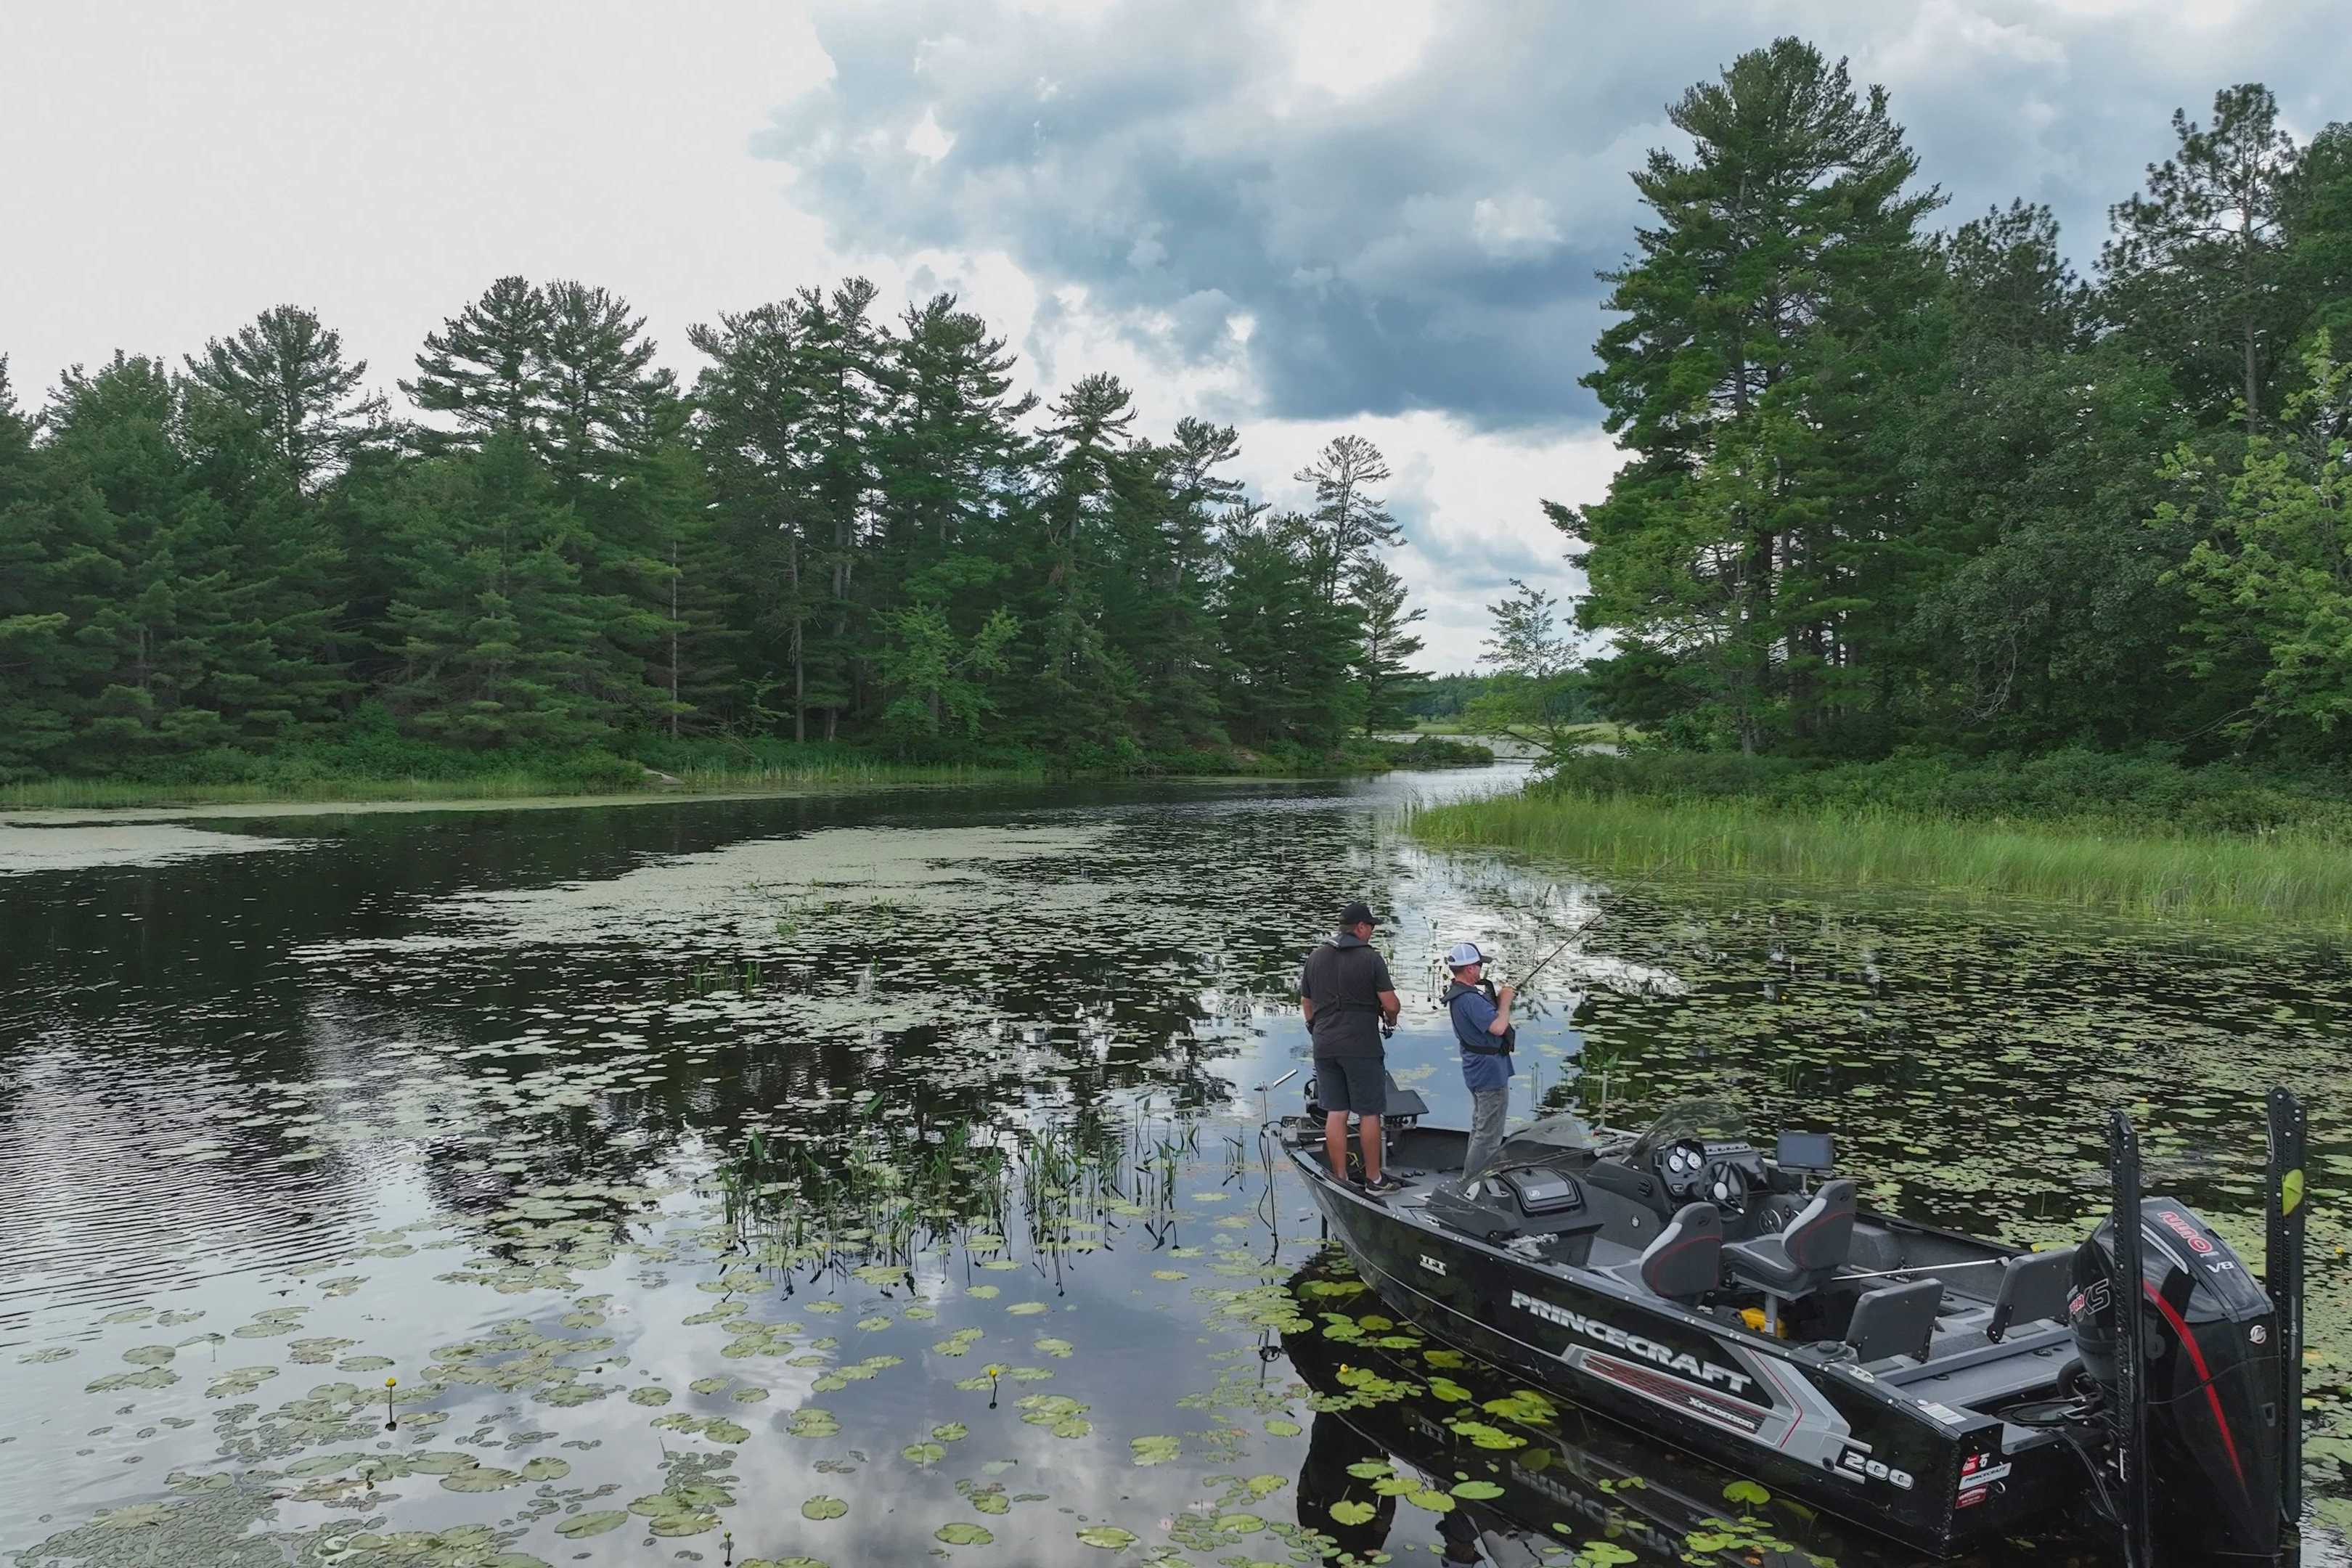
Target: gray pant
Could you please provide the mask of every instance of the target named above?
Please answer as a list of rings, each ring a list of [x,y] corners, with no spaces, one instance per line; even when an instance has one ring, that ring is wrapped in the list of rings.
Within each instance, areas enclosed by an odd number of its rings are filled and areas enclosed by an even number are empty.
[[[1473,1113],[1464,1171],[1465,1181],[1475,1174],[1500,1147],[1504,1138],[1509,1094],[1507,1088],[1472,1092]]]

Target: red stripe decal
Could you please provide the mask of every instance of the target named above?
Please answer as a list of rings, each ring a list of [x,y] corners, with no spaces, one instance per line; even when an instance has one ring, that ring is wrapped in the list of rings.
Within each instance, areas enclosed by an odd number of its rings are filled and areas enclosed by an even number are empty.
[[[2184,1320],[2155,1289],[2143,1280],[2143,1289],[2179,1338],[2202,1384],[2212,1415],[2225,1446],[2225,1449],[2242,1490],[2247,1487],[2243,1470],[2210,1371]]]

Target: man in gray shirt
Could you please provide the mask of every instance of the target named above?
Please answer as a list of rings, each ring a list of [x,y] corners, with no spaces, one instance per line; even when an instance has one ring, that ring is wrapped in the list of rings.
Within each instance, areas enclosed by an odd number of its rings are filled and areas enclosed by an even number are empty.
[[[1386,1079],[1382,1026],[1395,1024],[1401,1005],[1383,957],[1368,944],[1377,924],[1369,905],[1356,900],[1340,910],[1339,931],[1308,954],[1299,984],[1302,1009],[1312,1037],[1318,1102],[1326,1113],[1326,1149],[1337,1181],[1348,1183],[1347,1120],[1350,1111],[1359,1116],[1365,1191],[1381,1195],[1402,1190],[1403,1185],[1381,1169]]]

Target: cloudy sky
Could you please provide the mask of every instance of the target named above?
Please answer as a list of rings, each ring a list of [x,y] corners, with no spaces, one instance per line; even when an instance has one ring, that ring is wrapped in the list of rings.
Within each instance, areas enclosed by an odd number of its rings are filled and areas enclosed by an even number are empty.
[[[1450,669],[1475,658],[1486,604],[1514,574],[1569,595],[1577,586],[1536,503],[1597,496],[1614,462],[1580,376],[1602,319],[1594,271],[1622,257],[1638,216],[1626,174],[1649,147],[1675,142],[1662,106],[1743,49],[1795,32],[1885,85],[1955,222],[2020,195],[2055,206],[2079,260],[2094,260],[2105,211],[2168,146],[2171,110],[2200,110],[2225,82],[2266,80],[2299,133],[2352,112],[2352,38],[2337,0],[1661,0],[1643,5],[1458,0],[975,0],[902,5],[411,4],[362,7],[221,3],[11,6],[0,23],[0,121],[11,156],[0,191],[0,341],[22,401],[34,402],[62,367],[123,349],[175,355],[283,300],[317,308],[385,383],[406,370],[420,336],[500,273],[582,278],[625,292],[688,374],[687,324],[856,271],[897,300],[950,289],[1002,325],[1044,393],[1097,368],[1125,376],[1155,430],[1191,412],[1240,426],[1247,479],[1276,502],[1299,499],[1291,475],[1334,433],[1357,429],[1382,446],[1397,473],[1390,498],[1412,541],[1400,563],[1430,612],[1431,662]]]

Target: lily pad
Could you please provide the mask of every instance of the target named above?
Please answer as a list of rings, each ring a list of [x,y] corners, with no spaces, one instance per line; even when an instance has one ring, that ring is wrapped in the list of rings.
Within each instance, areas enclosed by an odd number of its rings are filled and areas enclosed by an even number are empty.
[[[1129,1441],[1137,1466],[1150,1466],[1175,1459],[1181,1451],[1181,1438],[1171,1436],[1157,1435],[1135,1437]]]
[[[949,1545],[986,1545],[993,1542],[993,1533],[984,1527],[967,1521],[953,1521],[940,1528],[935,1533],[935,1538]]]
[[[704,1510],[692,1510],[657,1515],[649,1520],[646,1528],[649,1534],[660,1537],[683,1537],[704,1533],[719,1526],[720,1518],[715,1513]]]
[[[252,1366],[233,1369],[215,1376],[206,1386],[206,1398],[219,1398],[239,1396],[251,1393],[264,1382],[278,1375],[278,1369],[271,1366]]]
[[[628,1511],[617,1510],[602,1510],[572,1517],[555,1526],[557,1533],[567,1538],[579,1539],[608,1532],[626,1523],[630,1517]]]
[[[488,1492],[521,1484],[525,1479],[521,1473],[501,1468],[477,1465],[471,1468],[460,1469],[445,1476],[440,1483],[443,1489],[457,1492]]]
[[[844,1517],[848,1512],[848,1505],[844,1500],[821,1494],[805,1500],[800,1507],[803,1517],[812,1521],[828,1521]]]
[[[1096,1548],[1113,1551],[1122,1550],[1136,1544],[1139,1538],[1125,1529],[1108,1525],[1095,1525],[1076,1531],[1076,1537],[1081,1542]]]

